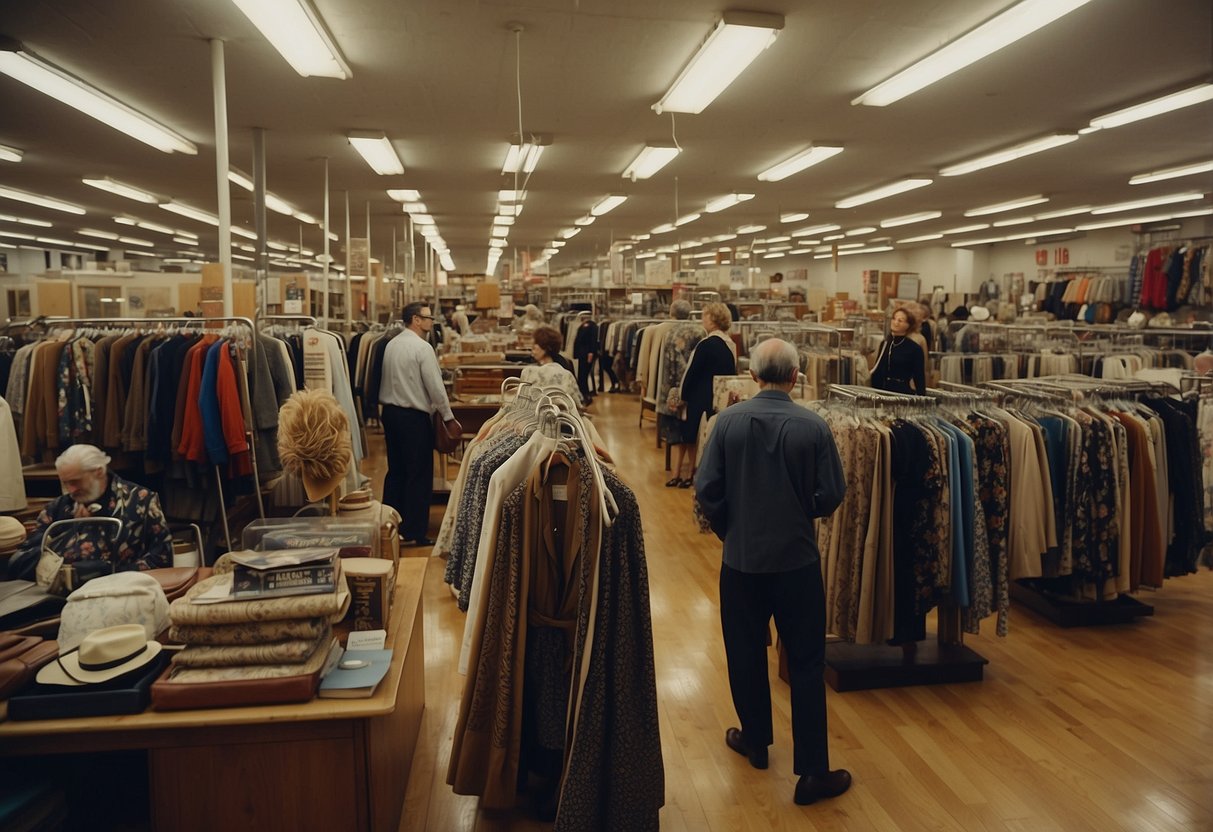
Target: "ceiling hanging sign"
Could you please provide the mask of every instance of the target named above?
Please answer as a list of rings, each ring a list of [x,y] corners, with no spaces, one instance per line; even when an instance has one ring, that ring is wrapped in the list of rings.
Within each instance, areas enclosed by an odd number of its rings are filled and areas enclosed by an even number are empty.
[[[645,261],[645,279],[647,285],[668,286],[672,285],[672,262],[667,258],[656,258]]]
[[[369,277],[369,242],[367,238],[349,238],[349,250],[348,273],[352,276]]]

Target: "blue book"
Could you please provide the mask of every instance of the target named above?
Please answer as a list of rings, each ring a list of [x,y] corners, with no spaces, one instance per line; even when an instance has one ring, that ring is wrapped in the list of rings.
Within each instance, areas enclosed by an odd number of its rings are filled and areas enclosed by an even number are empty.
[[[323,678],[319,687],[318,696],[322,698],[366,698],[372,696],[377,686],[387,673],[392,657],[392,649],[373,650],[345,651],[332,670]]]

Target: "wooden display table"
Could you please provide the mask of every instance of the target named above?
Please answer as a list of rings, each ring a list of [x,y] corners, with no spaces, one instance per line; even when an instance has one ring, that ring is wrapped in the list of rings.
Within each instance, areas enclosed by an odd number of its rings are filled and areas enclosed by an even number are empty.
[[[153,828],[166,830],[277,829],[340,829],[394,832],[398,826],[424,707],[424,648],[422,590],[429,558],[400,559],[388,641],[394,652],[391,668],[373,697],[362,699],[316,699],[302,704],[172,712],[147,711],[139,715],[0,723],[0,756],[37,755],[147,749]]]

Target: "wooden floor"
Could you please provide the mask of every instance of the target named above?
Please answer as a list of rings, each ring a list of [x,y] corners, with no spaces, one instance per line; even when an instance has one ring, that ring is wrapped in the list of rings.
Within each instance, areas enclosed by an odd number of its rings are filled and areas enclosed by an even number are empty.
[[[845,796],[807,808],[793,805],[788,691],[772,667],[775,732],[768,771],[757,771],[723,745],[724,730],[737,723],[727,684],[718,613],[719,543],[697,533],[691,521],[689,491],[664,488],[664,453],[656,449],[653,423],[637,428],[638,400],[630,396],[600,396],[593,407],[601,431],[642,508],[649,570],[666,798],[660,821],[665,830],[1012,830],[1016,832],[1123,830],[1146,832],[1213,830],[1213,572],[1173,579],[1160,591],[1142,597],[1157,607],[1155,616],[1125,626],[1062,630],[1015,606],[1008,639],[993,636],[993,621],[965,642],[991,661],[981,683],[828,695],[831,764],[851,769],[856,783]],[[430,568],[425,589],[427,706],[400,830],[537,830],[546,828],[525,813],[480,813],[477,799],[454,795],[444,781],[463,678],[455,670],[464,621],[442,579],[442,568]],[[382,478],[382,438],[375,436],[368,471]],[[435,529],[443,508],[434,507]]]

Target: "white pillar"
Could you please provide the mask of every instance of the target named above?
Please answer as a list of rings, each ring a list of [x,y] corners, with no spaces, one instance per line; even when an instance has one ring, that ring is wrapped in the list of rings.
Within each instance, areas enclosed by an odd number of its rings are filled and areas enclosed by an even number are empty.
[[[229,317],[233,315],[233,285],[232,266],[230,184],[228,178],[229,164],[229,150],[225,74],[224,46],[220,39],[211,39],[211,48],[216,150],[217,195],[219,227],[219,259],[223,270],[224,292],[224,316]]]
[[[324,251],[322,303],[322,315],[321,322],[323,327],[327,329],[329,312],[328,301],[328,295],[330,248],[330,211],[329,188],[329,165],[327,156],[324,160],[324,200],[323,231]]]

